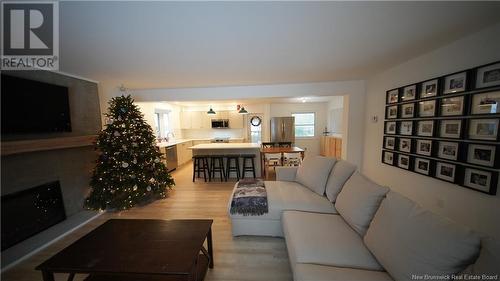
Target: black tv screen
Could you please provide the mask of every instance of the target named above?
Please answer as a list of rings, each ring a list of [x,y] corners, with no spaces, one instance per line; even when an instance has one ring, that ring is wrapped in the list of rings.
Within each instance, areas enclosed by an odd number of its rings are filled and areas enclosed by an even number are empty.
[[[1,129],[2,135],[42,133],[61,132],[71,132],[71,125],[69,105],[68,88],[60,86],[2,74],[1,77]]]

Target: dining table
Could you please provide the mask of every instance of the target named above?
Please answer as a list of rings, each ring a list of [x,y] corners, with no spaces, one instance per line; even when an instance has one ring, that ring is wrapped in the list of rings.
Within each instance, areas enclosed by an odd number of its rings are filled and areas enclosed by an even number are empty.
[[[299,147],[291,146],[293,147],[261,147],[260,151],[261,161],[261,174],[262,174],[264,178],[266,173],[265,160],[265,154],[281,154],[281,163],[283,163],[283,154],[286,153],[300,153],[300,155],[303,160],[304,156],[306,150]]]

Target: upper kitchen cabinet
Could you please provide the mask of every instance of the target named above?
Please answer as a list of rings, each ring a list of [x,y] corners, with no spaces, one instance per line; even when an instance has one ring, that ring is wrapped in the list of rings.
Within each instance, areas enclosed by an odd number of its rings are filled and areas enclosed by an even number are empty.
[[[240,114],[236,111],[230,111],[226,113],[228,113],[229,125],[229,127],[232,129],[240,129],[244,127],[243,116],[244,115]]]
[[[181,129],[191,129],[191,112],[183,111],[181,112],[180,113],[180,119]]]
[[[181,113],[181,128],[184,129],[205,129],[210,128],[210,119],[209,115],[206,114],[206,112],[196,111],[184,111],[182,112]]]

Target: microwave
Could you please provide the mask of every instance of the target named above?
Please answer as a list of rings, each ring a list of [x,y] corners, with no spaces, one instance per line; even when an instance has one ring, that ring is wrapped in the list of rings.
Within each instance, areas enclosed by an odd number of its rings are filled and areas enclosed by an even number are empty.
[[[227,119],[212,119],[211,122],[211,128],[229,128],[229,120]]]

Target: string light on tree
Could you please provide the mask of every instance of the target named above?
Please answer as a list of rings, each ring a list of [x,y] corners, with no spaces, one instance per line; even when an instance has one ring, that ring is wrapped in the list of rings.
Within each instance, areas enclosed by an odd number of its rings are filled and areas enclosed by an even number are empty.
[[[142,114],[134,103],[132,98],[128,95],[113,98],[109,103],[106,128],[99,135],[96,142],[96,148],[99,154],[90,184],[92,188],[90,195],[86,198],[85,205],[88,209],[103,210],[122,210],[130,208],[138,204],[143,204],[159,198],[165,198],[168,191],[175,183],[161,160],[162,156],[156,145],[156,140],[152,128],[146,123]]]

